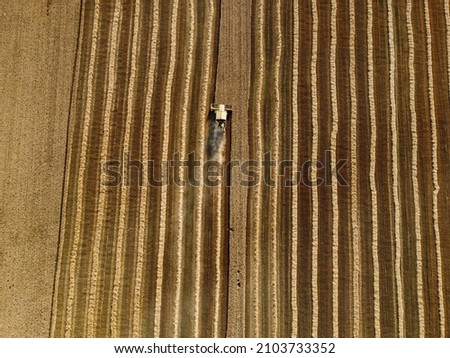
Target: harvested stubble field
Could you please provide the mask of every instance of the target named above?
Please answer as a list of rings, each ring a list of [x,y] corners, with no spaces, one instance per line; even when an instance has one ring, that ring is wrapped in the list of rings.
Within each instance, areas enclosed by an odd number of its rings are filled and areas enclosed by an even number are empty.
[[[67,0],[57,4],[34,1],[7,2],[2,11],[8,21],[1,28],[1,36],[11,34],[13,22],[25,25],[22,31],[3,42],[6,64],[2,66],[2,97],[6,98],[1,120],[6,127],[2,179],[2,316],[1,336],[130,337],[431,337],[450,336],[450,218],[449,204],[450,32],[450,4],[444,0],[397,1],[315,0],[84,0],[80,3]],[[224,136],[215,130],[210,103],[230,103],[234,108]],[[211,182],[199,181],[209,173],[216,173]]]

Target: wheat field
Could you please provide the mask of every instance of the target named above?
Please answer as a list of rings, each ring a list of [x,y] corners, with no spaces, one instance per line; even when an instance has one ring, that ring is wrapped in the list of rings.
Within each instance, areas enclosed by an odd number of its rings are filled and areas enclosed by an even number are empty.
[[[50,265],[41,287],[46,289],[41,307],[45,318],[34,318],[43,335],[54,337],[450,337],[450,159],[449,155],[450,107],[450,4],[444,0],[397,1],[315,0],[83,0],[74,19],[70,47],[72,67],[66,66],[66,84],[56,105],[64,106],[57,159],[51,159],[59,169],[51,202],[54,216],[39,219],[52,224],[51,243],[38,249],[50,253],[38,265]],[[225,133],[216,130],[210,104],[225,103],[233,106]],[[2,240],[15,250],[13,233],[24,223],[18,219],[13,230],[6,230]],[[12,324],[2,335],[15,335]],[[1,299],[12,300],[13,291]]]

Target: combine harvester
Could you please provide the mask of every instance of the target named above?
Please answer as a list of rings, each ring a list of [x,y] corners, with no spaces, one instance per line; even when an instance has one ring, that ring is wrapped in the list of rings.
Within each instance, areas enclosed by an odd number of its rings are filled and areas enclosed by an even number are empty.
[[[232,106],[231,105],[221,104],[212,104],[211,107],[211,111],[215,112],[215,118],[214,120],[217,128],[221,130],[223,132],[225,132],[227,120],[228,112],[232,110]]]

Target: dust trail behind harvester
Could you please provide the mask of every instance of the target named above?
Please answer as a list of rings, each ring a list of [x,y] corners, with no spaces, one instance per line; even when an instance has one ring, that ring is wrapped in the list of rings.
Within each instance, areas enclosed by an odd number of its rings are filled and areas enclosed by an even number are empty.
[[[225,133],[219,128],[213,120],[210,124],[207,145],[207,160],[213,160],[217,161],[223,165],[224,159],[225,137]]]
[[[207,161],[204,174],[210,179],[208,173],[213,172],[218,173],[222,173],[222,179],[214,180],[215,185],[206,185],[204,206],[208,208],[210,220],[205,220],[205,232],[209,233],[205,252],[208,259],[207,265],[211,268],[205,274],[208,279],[215,283],[211,286],[215,289],[210,291],[205,296],[210,302],[213,314],[210,329],[213,337],[218,337],[224,334],[221,328],[221,322],[224,318],[224,309],[221,303],[222,297],[222,293],[227,291],[227,284],[228,280],[227,275],[226,253],[228,250],[226,234],[223,226],[226,225],[227,209],[225,198],[225,185],[224,170],[226,139],[224,130],[219,125],[215,118],[210,120],[206,150]]]

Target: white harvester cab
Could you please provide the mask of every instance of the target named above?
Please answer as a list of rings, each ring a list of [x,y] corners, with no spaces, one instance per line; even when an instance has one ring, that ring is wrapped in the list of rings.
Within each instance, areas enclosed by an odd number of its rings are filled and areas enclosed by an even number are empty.
[[[226,125],[228,118],[228,111],[232,111],[232,107],[231,105],[221,104],[212,104],[211,107],[211,112],[212,110],[215,114],[215,118],[214,119],[217,127],[224,132],[225,132]]]

